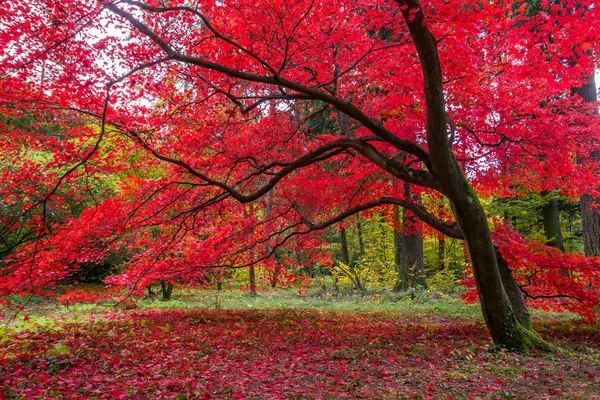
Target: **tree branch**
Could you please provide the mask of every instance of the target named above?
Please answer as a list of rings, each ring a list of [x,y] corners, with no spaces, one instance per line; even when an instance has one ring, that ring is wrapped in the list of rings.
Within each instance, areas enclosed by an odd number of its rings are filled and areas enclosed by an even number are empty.
[[[227,76],[247,81],[274,85],[287,88],[299,93],[306,95],[311,99],[320,100],[335,107],[340,111],[359,122],[372,132],[399,150],[409,153],[417,157],[429,169],[431,168],[428,152],[414,142],[400,138],[386,128],[378,121],[368,116],[355,106],[332,95],[296,82],[285,79],[276,73],[271,76],[242,71],[198,57],[186,55],[176,51],[156,33],[128,12],[118,8],[116,4],[110,3],[105,7],[127,21],[141,33],[145,35],[161,48],[171,58],[180,62],[219,72]]]

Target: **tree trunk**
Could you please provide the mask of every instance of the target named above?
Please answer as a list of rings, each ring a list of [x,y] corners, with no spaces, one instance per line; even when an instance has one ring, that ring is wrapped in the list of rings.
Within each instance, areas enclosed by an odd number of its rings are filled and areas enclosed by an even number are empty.
[[[600,209],[594,206],[598,203],[596,199],[590,195],[586,194],[580,198],[582,225],[582,231],[584,242],[584,254],[587,256],[600,256]],[[573,92],[581,96],[585,102],[593,102],[597,101],[597,91],[594,72],[588,78],[587,83],[578,88],[573,89]],[[598,153],[593,156],[598,158]]]
[[[403,236],[402,232],[398,229],[394,229],[393,235],[394,243],[394,260],[397,273],[397,278],[393,290],[398,291],[406,290],[409,286],[409,280],[408,271],[404,262],[404,253],[402,243]],[[400,207],[396,205],[395,210],[395,214],[396,224],[399,228],[400,220]]]
[[[275,263],[270,280],[271,288],[275,289],[278,283],[280,271],[280,266],[276,256],[275,259]],[[275,190],[274,188],[266,194],[265,199],[265,218],[267,218],[271,215],[272,207],[272,198]],[[272,249],[270,246],[266,246],[266,253],[271,253]]]
[[[438,265],[440,269],[440,270],[444,270],[446,265],[445,262],[445,251],[446,253],[445,246],[445,236],[441,233],[438,239]]]
[[[543,205],[542,210],[544,232],[547,239],[547,243],[549,246],[557,248],[564,252],[564,244],[561,230],[559,205],[557,199],[550,199]],[[546,193],[542,194],[543,198],[548,197]]]
[[[162,300],[165,301],[170,301],[172,296],[173,286],[174,285],[170,282],[166,282],[168,281],[161,280],[160,282],[162,295]]]
[[[464,234],[477,287],[483,315],[495,345],[519,351],[526,351],[536,348],[552,349],[536,332],[524,327],[518,322],[502,283],[486,216],[477,196],[462,171],[448,143],[446,124],[447,124],[441,68],[437,51],[437,41],[429,30],[418,0],[396,0],[401,7],[401,11],[417,50],[424,78],[424,94],[426,106],[426,128],[427,142],[430,154],[430,167],[438,178],[444,192],[451,202],[454,215]]]
[[[600,215],[595,198],[586,194],[581,197],[580,201],[581,207],[582,229],[584,244],[584,254],[587,256],[600,256]]]
[[[405,268],[409,274],[409,279],[411,286],[420,286],[426,288],[427,284],[424,267],[423,248],[421,221],[408,210],[403,209],[403,226],[402,245],[404,252],[403,262],[405,263]],[[420,202],[420,197],[412,194],[409,183],[404,183],[404,190],[405,198],[409,199],[412,198],[416,202]]]
[[[253,251],[252,252],[253,245],[252,243],[254,230],[253,229],[249,236],[248,251],[248,262],[249,266],[248,267],[249,281],[250,295],[255,296],[256,294],[256,275],[254,262]],[[245,215],[250,216],[254,214],[254,203],[250,203],[247,211]]]
[[[504,288],[511,304],[516,318],[521,325],[527,329],[531,329],[531,315],[528,309],[522,292],[520,287],[516,282],[508,265],[497,248],[495,248],[497,263]]]
[[[446,248],[445,235],[442,233],[438,233],[438,266],[440,270],[444,270],[446,266],[445,259]],[[440,212],[441,217],[442,216],[444,211],[444,205],[443,201],[440,201],[439,205],[438,203],[438,208]]]
[[[363,259],[365,252],[365,248],[363,234],[361,221],[357,219],[356,223],[359,245],[359,254],[358,259],[361,260]]]
[[[349,251],[346,230],[343,226],[340,230],[341,257],[342,261],[342,262],[348,266],[350,266],[351,261]]]
[[[250,264],[249,269],[249,280],[250,290],[250,294],[254,296],[256,295],[256,281],[255,266]]]
[[[343,226],[340,230],[341,255],[342,261],[345,265],[343,268],[344,271],[347,266],[346,275],[350,278],[356,290],[363,291],[363,286],[360,277],[356,272],[353,262],[351,259],[349,250],[348,245],[346,229]]]
[[[271,288],[274,289],[278,286],[277,285],[279,278],[279,266],[280,265],[276,264],[272,273],[271,280]]]

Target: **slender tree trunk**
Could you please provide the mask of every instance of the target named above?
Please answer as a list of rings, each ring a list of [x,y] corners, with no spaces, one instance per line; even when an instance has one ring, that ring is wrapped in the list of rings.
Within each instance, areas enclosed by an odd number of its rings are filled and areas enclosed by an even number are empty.
[[[438,240],[438,266],[440,270],[444,270],[446,266],[445,259],[446,247],[445,236],[443,233],[439,233]],[[444,209],[444,205],[443,201],[440,201],[439,205],[438,203],[438,208],[440,212],[440,215],[443,215]]]
[[[398,291],[406,290],[409,286],[409,278],[408,271],[404,262],[404,252],[402,244],[403,235],[401,231],[395,228],[393,233],[394,245],[394,260],[397,273],[397,278],[393,290]],[[396,225],[399,229],[400,221],[400,207],[396,205],[395,212]]]
[[[600,256],[600,208],[598,208],[598,201],[592,195],[586,194],[580,198],[582,226],[582,231],[584,242],[584,254],[587,256]],[[573,89],[573,92],[581,96],[585,102],[596,102],[598,98],[594,72],[588,78],[587,83],[578,88]],[[599,159],[599,154],[595,154],[594,157]]]
[[[279,265],[276,264],[272,273],[271,282],[271,288],[275,289],[277,286],[277,285],[279,278]]]
[[[365,247],[362,228],[362,224],[359,219],[358,221],[357,219],[356,225],[358,234],[359,248],[359,261],[360,259],[361,261],[364,256],[365,252]]]
[[[253,297],[257,294],[256,289],[256,276],[254,264],[249,267],[249,275],[250,293]]]
[[[277,257],[275,257],[275,264],[271,276],[270,282],[271,288],[275,289],[278,283],[280,270],[280,266],[278,262]],[[274,188],[266,194],[265,201],[266,204],[265,209],[265,217],[267,218],[270,216],[272,208],[272,198],[275,190]],[[271,253],[272,249],[269,245],[266,248],[267,253]]]
[[[549,246],[557,248],[564,252],[564,243],[561,229],[559,205],[557,199],[550,199],[543,205],[542,210],[543,222],[545,235],[547,239],[547,243]],[[541,196],[547,197],[546,192]]]
[[[340,231],[341,257],[344,264],[348,269],[346,275],[350,278],[353,283],[356,290],[363,291],[363,286],[360,277],[356,272],[353,261],[350,256],[348,245],[347,234],[346,229],[342,227]]]
[[[424,268],[423,245],[421,221],[410,212],[404,208],[403,213],[403,230],[402,245],[404,252],[404,256],[403,260],[405,264],[405,269],[407,269],[409,274],[409,279],[411,286],[416,286],[427,287],[425,272]],[[409,183],[404,183],[404,194],[407,199],[412,197],[416,203],[421,201],[420,197],[412,194]]]
[[[426,107],[426,132],[430,158],[430,167],[438,178],[444,192],[451,202],[455,217],[464,234],[470,257],[483,315],[490,333],[495,344],[519,351],[527,351],[534,348],[552,348],[537,333],[524,327],[519,323],[503,286],[485,213],[477,195],[472,188],[462,171],[448,143],[446,126],[447,122],[441,68],[437,51],[437,41],[429,30],[418,0],[397,0],[401,8],[402,15],[409,29],[419,57],[424,79],[424,92]]]
[[[250,294],[255,297],[256,293],[256,276],[255,267],[253,263],[252,245],[253,244],[249,243],[249,253],[248,257],[249,265],[248,270],[249,278]],[[254,211],[254,204],[250,202],[249,208],[248,215],[252,215]],[[249,235],[251,241],[253,239],[253,235]]]
[[[445,246],[445,237],[442,233],[438,238],[438,265],[440,269],[440,270],[444,270],[446,265],[445,262],[445,251],[446,253]]]
[[[340,237],[341,251],[341,256],[343,263],[344,263],[348,266],[350,266],[351,260],[348,246],[346,229],[342,226],[339,233]]]

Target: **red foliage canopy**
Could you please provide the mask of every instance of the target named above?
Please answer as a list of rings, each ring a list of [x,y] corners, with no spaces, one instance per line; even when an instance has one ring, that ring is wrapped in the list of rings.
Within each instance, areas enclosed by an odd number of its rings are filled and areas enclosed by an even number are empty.
[[[419,62],[406,27],[397,12],[404,2],[378,1],[192,1],[5,0],[0,15],[0,152],[3,237],[11,238],[0,279],[0,294],[35,289],[59,280],[84,263],[102,260],[110,251],[128,254],[127,270],[111,281],[141,290],[151,280],[201,277],[208,269],[259,264],[274,270],[274,249],[303,249],[304,263],[327,262],[320,251],[319,230],[358,212],[395,203],[407,207],[436,229],[455,230],[456,226],[404,196],[397,177],[415,185],[414,190],[438,195],[442,188],[430,172],[423,123],[425,111]],[[527,2],[432,1],[420,2],[438,44],[444,75],[452,147],[468,176],[481,194],[505,195],[522,186],[534,190],[562,189],[566,194],[598,193],[600,178],[592,156],[597,150],[599,128],[593,105],[586,105],[570,91],[584,82],[598,64],[599,8],[594,0],[542,2],[534,13]],[[73,205],[84,201],[85,211]]]

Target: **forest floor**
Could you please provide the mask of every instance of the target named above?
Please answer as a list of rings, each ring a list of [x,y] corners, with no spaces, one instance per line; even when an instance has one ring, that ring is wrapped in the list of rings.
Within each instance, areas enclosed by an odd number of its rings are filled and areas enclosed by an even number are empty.
[[[63,306],[47,301],[30,301],[8,327],[0,328],[0,399],[33,399],[52,398],[75,399],[228,399],[544,399],[600,398],[600,326],[583,325],[574,316],[535,313],[535,328],[546,338],[563,349],[559,354],[532,353],[526,356],[503,351],[489,351],[490,341],[477,306],[468,306],[453,298],[404,298],[383,294],[337,298],[281,291],[250,296],[236,292],[187,294],[174,301],[143,300],[133,309],[88,305]],[[10,311],[1,311],[6,319],[11,317]]]

